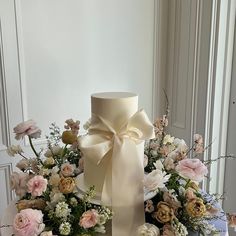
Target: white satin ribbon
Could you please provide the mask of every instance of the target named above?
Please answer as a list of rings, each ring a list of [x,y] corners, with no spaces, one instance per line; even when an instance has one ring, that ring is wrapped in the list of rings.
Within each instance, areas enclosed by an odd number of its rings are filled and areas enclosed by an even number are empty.
[[[108,152],[111,152],[111,159],[107,168],[103,187],[101,200],[104,205],[108,205],[112,198],[112,209],[114,213],[112,224],[112,236],[131,236],[136,235],[137,227],[144,223],[144,209],[143,204],[144,200],[143,181],[144,174],[143,165],[144,146],[143,141],[154,137],[154,130],[152,125],[144,110],[140,110],[131,117],[127,121],[119,130],[115,130],[108,121],[94,114],[92,116],[91,124],[89,128],[89,134],[81,139],[80,146],[83,155],[91,161],[98,165]]]

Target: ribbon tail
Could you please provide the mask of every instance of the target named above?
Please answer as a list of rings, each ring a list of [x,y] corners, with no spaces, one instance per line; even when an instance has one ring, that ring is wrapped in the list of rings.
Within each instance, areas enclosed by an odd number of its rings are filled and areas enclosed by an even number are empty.
[[[125,138],[122,143],[116,141],[115,139],[114,145],[112,161],[112,208],[114,215],[112,221],[112,236],[127,236],[136,235],[136,231],[138,227],[144,223],[144,200],[143,179],[144,175],[143,166],[143,143],[136,145],[131,139]]]

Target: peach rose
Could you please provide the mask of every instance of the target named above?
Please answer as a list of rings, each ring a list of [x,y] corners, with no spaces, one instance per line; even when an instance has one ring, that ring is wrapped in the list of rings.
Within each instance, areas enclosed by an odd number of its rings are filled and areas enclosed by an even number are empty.
[[[15,236],[36,236],[40,234],[43,230],[45,226],[43,223],[43,215],[41,211],[40,210],[26,209],[25,209],[16,214],[13,225],[13,232]]]
[[[47,183],[48,183],[47,179],[43,178],[44,177],[40,175],[36,175],[38,176],[35,176],[31,179],[29,180],[27,184],[29,194],[30,193],[32,194],[30,195],[37,197],[35,196],[40,196],[46,191],[47,187]]]
[[[205,215],[206,213],[206,206],[204,204],[203,200],[200,198],[196,198],[194,199],[190,200],[192,201],[187,202],[186,206],[186,210],[189,216],[192,217],[201,217]]]
[[[62,163],[61,169],[61,173],[64,177],[68,177],[73,176],[75,168],[75,165],[73,165],[69,163],[64,163],[63,165]]]
[[[66,178],[61,178],[59,184],[59,188],[60,192],[65,193],[63,194],[68,194],[73,192],[75,187],[75,182],[73,178],[72,177],[68,177]]]
[[[28,121],[23,122],[17,125],[14,129],[15,134],[16,134],[15,138],[18,140],[22,138],[26,135],[30,136],[32,138],[39,138],[41,134],[41,130],[36,126],[36,122],[32,120],[28,120]]]
[[[86,229],[89,228],[93,227],[97,224],[99,219],[99,215],[97,211],[93,209],[91,210],[89,210],[83,213],[80,219],[79,225],[84,228]]]
[[[179,174],[181,176],[185,178],[191,179],[191,180],[199,182],[203,180],[204,176],[207,175],[208,171],[207,167],[198,159],[194,158],[196,159],[186,159],[179,161],[179,162],[175,169]]]
[[[159,220],[159,222],[164,224],[169,222],[173,220],[175,216],[174,214],[174,210],[172,209],[168,203],[161,201],[157,204],[157,210],[154,214],[153,212],[153,216],[158,222]]]

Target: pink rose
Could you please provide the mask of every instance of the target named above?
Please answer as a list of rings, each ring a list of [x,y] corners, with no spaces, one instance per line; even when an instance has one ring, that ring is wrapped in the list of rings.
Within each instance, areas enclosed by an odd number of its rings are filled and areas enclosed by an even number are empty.
[[[179,174],[181,176],[185,178],[191,179],[191,180],[199,182],[203,180],[204,176],[207,175],[208,171],[207,167],[198,159],[194,158],[196,159],[186,159],[179,161],[177,167],[176,165],[176,170]]]
[[[45,226],[43,223],[43,215],[41,211],[39,210],[28,209],[24,209],[17,213],[14,219],[13,226],[13,232],[15,236],[38,236],[43,230]]]
[[[47,179],[43,178],[43,176],[38,175],[36,176],[35,176],[31,179],[29,180],[27,184],[29,194],[30,192],[32,196],[41,196],[43,192],[45,192],[47,188],[47,183],[48,183]]]
[[[93,227],[97,224],[99,219],[99,215],[97,211],[93,209],[91,210],[89,210],[83,213],[80,219],[79,225],[84,228],[86,229],[89,228]]]
[[[29,175],[26,173],[20,172],[22,173],[14,172],[11,174],[10,181],[11,188],[13,191],[14,189],[17,196],[22,197],[26,194],[27,190],[27,182],[29,179]]]
[[[70,163],[65,163],[61,165],[61,173],[64,177],[68,177],[73,176],[75,168],[75,165],[71,165]]]
[[[30,136],[32,138],[39,138],[41,134],[41,130],[36,126],[36,122],[32,120],[28,120],[28,121],[23,122],[17,125],[14,129],[15,134],[16,134],[15,138],[18,140],[22,138],[26,135]]]

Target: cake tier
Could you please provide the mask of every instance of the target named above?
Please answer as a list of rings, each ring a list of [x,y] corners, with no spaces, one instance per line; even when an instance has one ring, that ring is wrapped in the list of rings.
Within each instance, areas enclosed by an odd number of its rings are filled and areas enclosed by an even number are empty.
[[[138,108],[138,97],[136,94],[123,92],[115,92],[113,93],[99,93],[91,95],[91,110],[92,116],[98,116],[106,120],[113,129],[118,132],[119,130],[124,124],[127,120],[137,112]],[[99,165],[91,160],[92,158],[84,155],[84,183],[88,186],[95,186],[95,189],[98,194],[102,192],[102,190],[107,169],[112,153],[112,151],[108,152]]]

